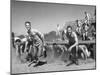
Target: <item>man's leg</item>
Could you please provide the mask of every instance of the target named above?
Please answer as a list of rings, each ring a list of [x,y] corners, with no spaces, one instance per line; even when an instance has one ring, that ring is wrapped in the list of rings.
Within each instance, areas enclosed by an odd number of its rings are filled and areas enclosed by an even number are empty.
[[[18,51],[17,49],[18,53],[18,57],[19,56],[21,55],[20,46],[18,46]]]
[[[28,53],[30,49],[30,43],[28,43],[26,49],[27,54]]]
[[[22,53],[26,52],[25,51],[25,43],[23,43],[22,48]]]
[[[83,33],[82,40],[85,40],[85,33]]]
[[[26,51],[25,51],[27,54],[27,59],[28,61],[32,61],[33,57],[33,54],[32,49],[33,47],[30,41],[27,45]]]
[[[34,61],[37,61],[38,59],[38,47],[36,46],[34,46],[34,50],[33,57]]]
[[[72,56],[71,61],[77,65],[78,65],[77,54],[76,47],[73,47],[71,51],[72,54],[71,58]]]
[[[37,52],[38,50],[37,55],[39,57],[41,57],[43,54],[43,42],[41,40],[38,46],[36,46],[37,48]]]
[[[77,55],[76,52],[77,54],[76,47],[73,47],[71,51],[70,53],[69,51],[69,59],[71,62],[65,66],[71,66],[69,65],[74,64],[78,65]]]
[[[39,60],[39,57],[41,57],[43,50],[40,44],[38,47],[37,45],[37,51],[36,55],[37,53],[36,58],[36,64],[32,67],[35,67],[43,65],[47,63],[47,61],[45,60]]]

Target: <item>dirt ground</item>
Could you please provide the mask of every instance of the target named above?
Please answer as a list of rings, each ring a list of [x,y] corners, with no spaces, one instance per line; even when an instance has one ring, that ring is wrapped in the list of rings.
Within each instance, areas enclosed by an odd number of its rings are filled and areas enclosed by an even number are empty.
[[[11,57],[12,55],[11,64],[11,71],[13,74],[20,73],[30,73],[43,72],[58,71],[62,71],[75,70],[90,69],[95,69],[96,67],[95,68],[96,64],[95,66],[95,60],[94,60],[90,58],[89,58],[85,61],[81,59],[77,60],[79,61],[79,65],[77,65],[73,64],[69,66],[65,66],[69,63],[69,61],[63,62],[66,60],[63,60],[67,57],[65,56],[61,56],[60,53],[61,53],[59,50],[57,54],[56,52],[49,50],[47,52],[47,57],[45,58],[41,57],[40,60],[46,60],[47,62],[48,63],[41,66],[36,67],[32,67],[36,64],[32,64],[29,68],[28,66],[29,62],[24,63],[20,62],[20,58],[19,60],[17,56],[16,58],[15,50],[16,49],[12,48]]]

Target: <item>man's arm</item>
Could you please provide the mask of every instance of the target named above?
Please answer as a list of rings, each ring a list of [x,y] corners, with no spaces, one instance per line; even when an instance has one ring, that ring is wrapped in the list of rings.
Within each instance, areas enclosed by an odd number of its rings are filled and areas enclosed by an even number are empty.
[[[27,40],[25,43],[25,52],[27,52],[27,48],[28,42]]]
[[[36,34],[34,35],[38,35],[38,36],[42,41],[44,44],[44,35],[39,31],[35,29],[33,29],[32,32]]]
[[[28,34],[24,37],[26,38],[25,45],[25,52],[27,52],[28,47],[28,43],[29,35]]]

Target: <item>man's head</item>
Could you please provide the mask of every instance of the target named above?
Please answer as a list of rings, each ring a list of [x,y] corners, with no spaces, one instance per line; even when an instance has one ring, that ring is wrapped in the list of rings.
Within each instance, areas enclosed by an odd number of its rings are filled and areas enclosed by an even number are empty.
[[[71,26],[67,26],[67,32],[70,33],[72,32],[72,27]]]
[[[25,25],[26,29],[29,30],[31,29],[31,22],[27,21],[26,20]]]
[[[16,46],[19,46],[21,43],[21,39],[17,36],[15,37],[14,38],[14,42]]]

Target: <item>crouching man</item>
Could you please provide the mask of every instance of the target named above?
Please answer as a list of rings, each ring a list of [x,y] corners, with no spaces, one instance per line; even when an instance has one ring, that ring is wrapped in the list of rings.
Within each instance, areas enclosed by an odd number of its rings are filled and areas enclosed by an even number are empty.
[[[27,39],[25,37],[21,38],[19,37],[21,36],[16,36],[14,39],[15,46],[16,50],[16,55],[20,57],[22,54],[23,53],[25,52],[25,44]]]
[[[72,27],[71,26],[67,26],[66,33],[65,32],[66,39],[68,40],[68,44],[67,48],[68,46],[68,51],[70,56],[69,60],[72,62],[66,65],[68,66],[74,63],[74,64],[78,65],[77,55],[77,51],[78,39],[76,34],[73,30],[72,32]]]
[[[30,54],[31,54],[32,61],[35,60],[33,61],[37,62],[39,57],[42,56],[43,52],[44,41],[44,37],[42,33],[35,29],[32,29],[31,26],[31,22],[27,21],[26,23],[25,21],[25,26],[27,30],[28,37],[28,41],[26,47],[27,48],[26,51],[27,52]],[[34,49],[29,49],[32,48]]]

